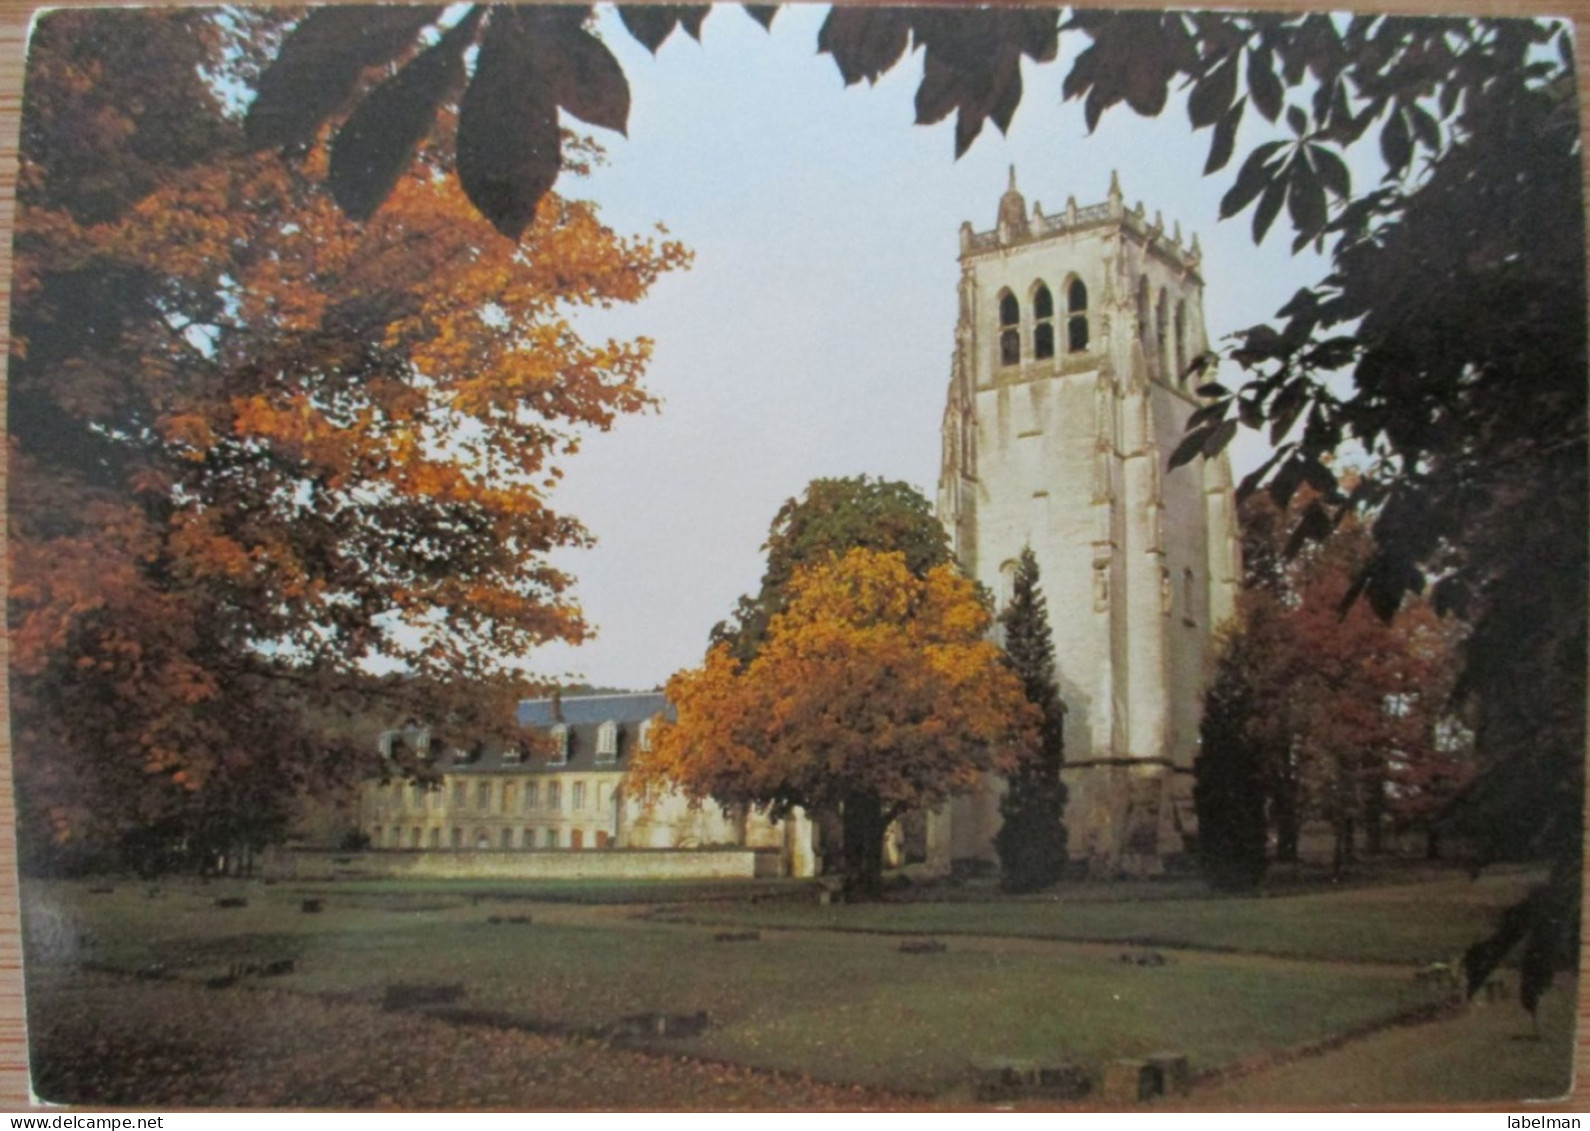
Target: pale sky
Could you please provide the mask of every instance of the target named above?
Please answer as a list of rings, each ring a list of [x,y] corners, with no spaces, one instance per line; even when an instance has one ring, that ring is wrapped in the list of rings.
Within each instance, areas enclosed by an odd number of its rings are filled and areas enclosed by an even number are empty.
[[[530,659],[536,674],[639,690],[702,660],[709,629],[760,581],[763,540],[776,509],[815,477],[868,474],[913,482],[932,500],[938,473],[939,429],[953,343],[960,222],[989,230],[1012,163],[1027,201],[1057,213],[1073,194],[1081,207],[1102,201],[1115,168],[1129,207],[1139,200],[1202,241],[1210,340],[1269,318],[1291,293],[1325,274],[1323,261],[1309,253],[1292,257],[1284,217],[1262,249],[1251,244],[1248,216],[1217,224],[1218,202],[1251,145],[1281,132],[1249,114],[1231,167],[1207,181],[1201,175],[1210,133],[1191,134],[1181,99],[1148,121],[1118,106],[1087,136],[1079,102],[1061,103],[1061,82],[1081,39],[1064,37],[1059,62],[1024,68],[1024,96],[1008,138],[989,126],[963,159],[953,160],[953,121],[926,128],[912,124],[922,56],[914,53],[875,87],[845,88],[831,57],[815,54],[824,7],[781,8],[770,35],[737,7],[719,7],[705,23],[700,45],[677,30],[654,59],[604,11],[600,31],[625,68],[633,96],[628,139],[595,129],[609,162],[584,181],[565,177],[558,190],[596,201],[619,232],[642,232],[661,222],[697,254],[693,269],[668,277],[639,306],[580,319],[588,335],[648,335],[657,346],[646,384],[662,400],[659,413],[622,419],[569,460],[554,504],[582,519],[598,540],[597,548],[555,556],[578,579],[577,594],[599,636],[579,648],[548,647]],[[1263,446],[1243,437],[1233,454],[1239,472],[1262,459]]]

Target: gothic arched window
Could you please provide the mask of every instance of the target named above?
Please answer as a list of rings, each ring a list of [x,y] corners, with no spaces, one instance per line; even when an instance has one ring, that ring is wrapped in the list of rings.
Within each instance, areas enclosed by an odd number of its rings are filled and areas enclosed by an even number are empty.
[[[1055,351],[1055,333],[1053,321],[1054,309],[1053,297],[1046,285],[1039,283],[1033,297],[1033,305],[1035,324],[1033,336],[1034,347],[1033,354],[1035,359],[1044,359],[1053,358]]]
[[[1067,351],[1072,353],[1085,351],[1088,347],[1089,339],[1087,306],[1088,302],[1087,288],[1080,279],[1073,278],[1067,288]]]
[[[1140,337],[1146,354],[1150,352],[1152,339],[1152,325],[1150,319],[1150,310],[1149,287],[1146,276],[1140,276],[1136,299],[1136,312]]]
[[[1168,294],[1163,288],[1160,292],[1155,315],[1155,355],[1159,362],[1162,378],[1170,364],[1170,346],[1168,328]]]
[[[1188,361],[1188,352],[1186,340],[1186,310],[1184,301],[1178,301],[1175,308],[1174,325],[1174,339],[1176,370],[1176,375],[1178,380],[1182,379],[1186,372]]]
[[[1000,362],[1003,367],[1018,364],[1020,360],[1019,303],[1014,294],[1007,291],[1000,296],[999,311],[1001,331],[1000,338]]]

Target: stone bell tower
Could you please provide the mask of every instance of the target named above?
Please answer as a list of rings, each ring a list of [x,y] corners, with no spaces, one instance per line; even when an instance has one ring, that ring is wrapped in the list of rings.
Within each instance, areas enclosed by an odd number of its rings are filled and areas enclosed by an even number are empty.
[[[1014,168],[991,231],[960,228],[959,316],[945,413],[938,509],[961,564],[1006,604],[1017,557],[1030,544],[1038,561],[1053,634],[1061,694],[1068,708],[1065,738],[1070,855],[1101,874],[1152,873],[1181,852],[1194,827],[1190,790],[1204,686],[1212,666],[1212,632],[1232,614],[1241,571],[1231,477],[1226,455],[1166,470],[1189,415],[1202,404],[1185,372],[1206,346],[1200,247],[1138,206],[1128,209],[1113,173],[1105,202],[1047,215],[1017,192]],[[1002,782],[990,780],[986,789],[952,804],[947,841],[951,857],[992,860]]]

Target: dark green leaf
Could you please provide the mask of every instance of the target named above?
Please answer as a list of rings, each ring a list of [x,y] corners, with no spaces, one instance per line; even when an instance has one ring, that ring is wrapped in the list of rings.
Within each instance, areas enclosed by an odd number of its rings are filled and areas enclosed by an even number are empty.
[[[1186,433],[1168,460],[1168,469],[1174,469],[1187,463],[1203,452],[1205,443],[1217,426],[1207,425]]]
[[[1228,400],[1200,407],[1190,415],[1184,427],[1184,431],[1192,430],[1206,424],[1222,420],[1229,406]]]
[[[710,14],[711,5],[688,5],[675,8],[678,14],[679,24],[692,38],[699,42],[701,37],[701,28],[705,18]]]
[[[1279,212],[1286,195],[1287,182],[1277,177],[1267,186],[1255,211],[1252,227],[1253,238],[1256,245],[1261,243]]]
[[[1311,239],[1324,228],[1327,218],[1326,200],[1323,186],[1306,160],[1297,160],[1292,164],[1293,174],[1289,187],[1287,200],[1289,216],[1301,240]]]
[[[1317,501],[1311,501],[1293,530],[1283,551],[1283,556],[1288,559],[1292,558],[1309,542],[1321,542],[1328,538],[1333,528],[1329,515],[1323,506]]]
[[[1223,386],[1215,382],[1211,382],[1198,387],[1196,391],[1198,395],[1206,397],[1227,397],[1231,395],[1229,391]]]
[[[630,100],[628,83],[620,65],[603,42],[582,27],[580,20],[568,18],[563,8],[535,8],[535,18],[531,25],[537,57],[537,66],[546,73],[557,103],[571,114],[589,124],[626,134]]]
[[[1345,161],[1327,146],[1314,144],[1308,147],[1308,154],[1323,186],[1339,199],[1347,199],[1351,194],[1350,173]]]
[[[274,62],[262,73],[245,124],[246,137],[256,148],[305,144],[312,140],[322,124],[345,105],[367,68],[388,63],[413,44],[420,30],[443,13],[440,6],[415,7],[354,5],[321,7],[310,12],[285,40]]]
[[[353,220],[367,220],[383,203],[431,129],[440,106],[458,92],[465,78],[463,51],[473,40],[483,10],[475,7],[436,44],[417,55],[394,76],[367,95],[339,131],[333,144],[327,180],[335,201]]]
[[[1288,458],[1282,465],[1270,483],[1269,493],[1276,506],[1283,509],[1289,504],[1291,499],[1302,482],[1302,473],[1297,458]]]
[[[1270,52],[1260,49],[1250,49],[1248,55],[1247,77],[1249,93],[1256,108],[1268,120],[1274,123],[1281,112],[1283,100],[1283,88],[1272,67]]]
[[[1400,175],[1407,165],[1411,157],[1411,139],[1407,123],[1400,108],[1394,108],[1380,135],[1380,147],[1382,156],[1388,167],[1390,176]]]
[[[1265,460],[1263,464],[1243,478],[1236,489],[1236,501],[1240,504],[1253,494],[1257,490],[1272,467],[1285,455],[1285,451],[1278,451]]]
[[[495,7],[480,50],[476,70],[461,104],[457,137],[458,176],[466,195],[502,234],[516,241],[535,216],[537,204],[554,182],[561,164],[561,143],[555,96],[548,76],[536,67],[536,47],[527,17],[532,8]]]
[[[1288,126],[1296,136],[1302,137],[1307,128],[1307,116],[1301,108],[1294,105],[1287,107],[1286,114]]]
[[[836,6],[832,7],[818,35],[818,50],[833,57],[847,86],[865,79],[871,84],[896,64],[906,51],[910,33],[910,18],[908,12],[898,9]]]
[[[938,53],[930,51],[926,54],[923,77],[915,96],[916,124],[923,125],[939,122],[960,104],[963,96],[960,75],[947,64]],[[964,149],[958,132],[957,141],[957,157]],[[980,118],[975,126],[980,129]]]
[[[1216,426],[1205,441],[1202,447],[1202,454],[1207,458],[1213,458],[1219,455],[1230,442],[1235,435],[1239,424],[1234,420],[1225,420]]]
[[[1201,128],[1215,123],[1227,113],[1235,96],[1237,75],[1236,55],[1234,54],[1195,84],[1188,101],[1189,116],[1194,129]]]
[[[1246,97],[1238,100],[1220,119],[1215,128],[1208,158],[1204,170],[1206,176],[1224,167],[1229,161],[1232,155],[1238,127],[1241,121],[1246,103]]]
[[[618,6],[619,16],[625,27],[634,38],[654,54],[667,39],[678,23],[677,9],[667,5],[633,4]]]
[[[1222,198],[1220,206],[1220,219],[1226,219],[1242,211],[1272,182],[1274,172],[1267,164],[1268,158],[1280,149],[1284,143],[1272,142],[1260,146],[1251,152],[1245,161],[1233,185]]]
[[[1440,127],[1433,115],[1417,104],[1410,104],[1407,110],[1413,129],[1414,137],[1432,153],[1440,152]]]
[[[769,31],[772,23],[778,12],[778,7],[775,3],[771,5],[763,4],[744,4],[743,7],[747,14]]]
[[[1300,379],[1295,379],[1286,385],[1276,397],[1270,408],[1271,429],[1269,441],[1273,444],[1279,444],[1291,430],[1309,400],[1307,383]],[[1297,467],[1301,475],[1301,463]]]

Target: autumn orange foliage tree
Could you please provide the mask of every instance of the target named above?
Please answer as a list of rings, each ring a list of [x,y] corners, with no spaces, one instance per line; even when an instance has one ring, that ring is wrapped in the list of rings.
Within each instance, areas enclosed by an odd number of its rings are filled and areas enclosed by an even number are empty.
[[[905,812],[932,808],[973,787],[983,772],[1009,770],[1036,746],[1037,718],[1017,678],[987,635],[991,616],[971,582],[944,565],[916,577],[902,553],[857,549],[796,570],[788,586],[786,608],[773,618],[761,648],[750,662],[736,661],[727,643],[714,645],[701,668],[677,673],[667,687],[678,721],[661,727],[650,755],[641,755],[635,772],[654,787],[674,785],[696,800],[767,807],[775,818],[798,806],[816,815],[837,815],[842,827],[843,870],[850,890],[862,896],[876,892],[881,875],[883,838],[890,823]]]
[[[1439,618],[1426,600],[1411,598],[1394,621],[1383,621],[1364,604],[1343,601],[1373,547],[1367,528],[1349,516],[1330,542],[1303,547],[1291,558],[1285,552],[1286,535],[1315,498],[1305,490],[1285,513],[1265,495],[1250,496],[1243,508],[1246,585],[1239,599],[1237,634],[1230,640],[1206,719],[1219,715],[1219,730],[1232,745],[1256,749],[1279,859],[1297,860],[1299,831],[1305,819],[1324,823],[1334,832],[1334,866],[1340,870],[1354,859],[1361,841],[1370,853],[1380,852],[1387,831],[1432,831],[1432,821],[1473,773],[1471,741],[1452,703],[1462,629],[1453,620]],[[1221,758],[1206,728],[1204,761]],[[1227,718],[1233,703],[1242,703],[1241,719]],[[1221,803],[1216,797],[1201,803],[1200,827],[1206,806]]]
[[[315,709],[393,696],[380,710],[505,726],[521,684],[514,661],[547,640],[578,640],[586,630],[564,574],[548,565],[545,551],[589,540],[578,520],[553,509],[549,497],[581,435],[653,403],[641,384],[648,341],[585,341],[571,319],[575,309],[638,300],[659,275],[689,261],[676,242],[618,237],[588,204],[548,194],[519,245],[502,238],[472,209],[430,146],[370,223],[352,223],[317,189],[327,157],[314,147],[297,164],[249,153],[219,74],[256,56],[273,17],[256,13],[57,11],[42,20],[33,41],[23,139],[10,406],[10,620],[19,784],[30,843],[179,843],[198,851],[278,832],[285,798],[324,779],[334,751],[306,720]],[[370,679],[382,667],[412,673],[405,684]],[[564,151],[592,159],[591,144],[569,137]]]

